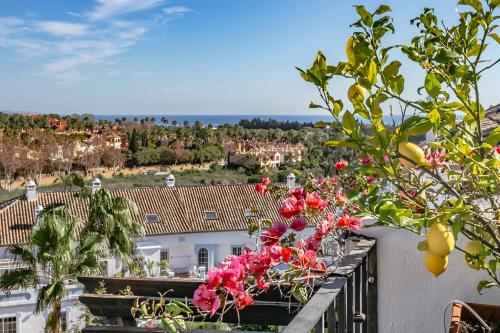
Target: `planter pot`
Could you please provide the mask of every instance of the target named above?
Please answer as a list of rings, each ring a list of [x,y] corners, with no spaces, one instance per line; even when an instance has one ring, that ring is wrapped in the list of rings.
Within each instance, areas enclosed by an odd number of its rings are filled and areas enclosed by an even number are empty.
[[[479,323],[474,315],[466,307],[459,303],[453,303],[449,333],[462,333],[471,332],[466,329],[467,324],[474,326],[479,325]],[[493,328],[493,332],[500,332],[500,305],[485,304],[469,303],[465,303],[470,307],[489,325]],[[483,332],[482,330],[477,332]]]

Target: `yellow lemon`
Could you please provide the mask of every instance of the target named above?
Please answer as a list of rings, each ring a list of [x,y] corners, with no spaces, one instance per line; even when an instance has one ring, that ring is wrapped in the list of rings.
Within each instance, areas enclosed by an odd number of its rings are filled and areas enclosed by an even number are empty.
[[[425,154],[423,150],[417,145],[409,142],[401,142],[398,146],[398,153],[406,158],[400,158],[400,162],[409,168],[415,168],[417,164],[421,163],[425,161]],[[410,162],[413,161],[414,163]]]
[[[446,269],[448,264],[448,256],[442,257],[437,255],[430,251],[426,251],[425,254],[424,258],[424,262],[426,269],[430,272],[436,277],[437,277],[443,273]]]
[[[482,246],[480,242],[476,240],[473,240],[468,243],[464,249],[466,253],[465,252],[464,258],[469,267],[473,268],[473,269],[477,270],[481,267],[481,263],[480,254],[482,251]]]
[[[348,90],[348,99],[354,104],[363,102],[366,96],[366,92],[364,88],[360,85],[357,83],[352,85],[351,85],[349,89]]]
[[[435,254],[439,256],[443,257],[451,253],[455,245],[455,242],[453,234],[447,226],[442,223],[434,223],[430,228],[428,232],[428,237],[427,237],[429,249],[431,251]]]

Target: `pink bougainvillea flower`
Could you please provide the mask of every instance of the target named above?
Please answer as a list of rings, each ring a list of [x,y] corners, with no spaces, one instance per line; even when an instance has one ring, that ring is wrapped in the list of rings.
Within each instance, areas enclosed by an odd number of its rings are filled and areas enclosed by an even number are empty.
[[[317,237],[311,236],[307,238],[305,242],[305,249],[309,251],[319,251],[319,249],[321,245],[321,241],[316,238]]]
[[[274,266],[278,265],[281,261],[282,255],[282,247],[278,245],[273,245],[268,248],[271,261],[271,265]]]
[[[220,275],[220,271],[218,268],[214,267],[208,271],[207,276],[207,282],[206,282],[208,290],[209,289],[213,289],[217,288],[220,284],[222,279]]]
[[[321,241],[323,237],[329,233],[331,229],[331,224],[329,221],[325,220],[320,222],[319,222],[316,228],[316,231],[314,237],[319,241]]]
[[[318,178],[317,180],[316,178],[316,184],[321,186],[321,185],[325,184],[326,181],[322,178]]]
[[[318,208],[319,205],[322,199],[321,198],[318,193],[314,192],[310,193],[306,193],[306,205],[312,208]]]
[[[195,291],[193,297],[193,304],[202,311],[209,312],[213,316],[220,307],[220,300],[215,290],[213,289],[208,289],[205,284],[201,284]]]
[[[302,188],[299,187],[294,189],[289,193],[298,200],[302,200],[306,195],[306,191]]]
[[[266,230],[262,233],[260,238],[263,243],[268,246],[270,246],[276,244],[284,233],[286,232],[287,228],[286,224],[285,224],[281,222],[275,222],[272,227]]]
[[[336,169],[339,171],[349,165],[349,163],[347,161],[343,160],[340,161],[335,164]]]
[[[271,179],[268,177],[266,177],[262,179],[261,182],[262,185],[269,185],[271,183]]]
[[[374,160],[373,159],[371,156],[367,155],[362,161],[362,164],[369,164],[373,163]]]
[[[263,276],[259,276],[255,281],[258,289],[262,290],[266,290],[269,289],[270,286],[268,280],[267,282]]]
[[[357,230],[361,229],[362,224],[361,223],[361,219],[357,217],[350,217],[348,223],[349,224],[348,226],[350,230]]]
[[[307,225],[307,220],[303,217],[295,217],[291,223],[290,224],[290,228],[294,230],[295,231],[299,232],[303,230],[304,230]]]
[[[264,196],[266,194],[267,190],[267,186],[262,184],[258,184],[255,186],[255,190],[262,196]]]
[[[245,293],[238,296],[235,300],[235,304],[238,310],[242,310],[249,305],[253,304],[253,299],[249,294]]]
[[[279,214],[285,218],[290,218],[297,215],[301,213],[304,207],[304,206],[303,202],[292,196],[284,200],[283,199],[282,205],[279,209]]]
[[[265,247],[261,253],[256,253],[252,252],[247,255],[248,270],[250,274],[256,276],[260,276],[264,274],[270,266],[271,262],[270,256]]]
[[[367,178],[366,176],[366,180],[368,184],[371,184],[376,182],[376,178],[368,176]]]

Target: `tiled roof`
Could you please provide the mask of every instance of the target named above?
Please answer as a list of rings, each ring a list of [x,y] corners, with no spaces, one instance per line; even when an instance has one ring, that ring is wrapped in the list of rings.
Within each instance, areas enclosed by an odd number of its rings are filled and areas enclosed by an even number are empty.
[[[486,110],[486,114],[484,120],[483,118],[482,125],[483,135],[487,135],[495,128],[499,126],[500,126],[500,104],[491,107]]]
[[[257,213],[257,219],[268,218],[275,221],[281,219],[277,211],[280,203],[269,195],[262,197],[255,192],[254,185],[238,185],[198,186],[137,188],[109,190],[111,196],[122,196],[134,201],[138,208],[138,213],[132,217],[143,225],[146,235],[156,235],[214,231],[243,230],[247,229],[249,224],[255,217],[245,217],[244,210],[255,209]],[[0,204],[0,246],[26,242],[28,234],[34,222],[34,215],[35,207],[39,205],[45,206],[49,204],[59,202],[67,204],[73,214],[85,220],[87,215],[88,200],[77,197],[74,192],[37,192],[37,201],[27,201],[24,195]],[[206,220],[203,213],[207,211],[217,211],[217,220]],[[160,222],[154,223],[146,222],[145,214],[157,214]]]

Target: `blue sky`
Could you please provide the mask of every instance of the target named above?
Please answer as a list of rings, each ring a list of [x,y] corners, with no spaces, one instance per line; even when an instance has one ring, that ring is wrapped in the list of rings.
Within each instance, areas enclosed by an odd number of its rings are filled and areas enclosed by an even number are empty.
[[[314,89],[300,79],[293,66],[308,67],[317,50],[323,50],[331,62],[344,59],[344,45],[350,30],[349,25],[357,18],[352,4],[362,3],[374,9],[380,1],[312,0],[81,0],[77,1],[1,0],[0,5],[0,111],[113,114],[305,114],[313,112],[306,107],[309,101],[316,98]],[[388,38],[388,42],[399,43],[407,41],[416,30],[407,22],[426,6],[433,7],[448,21],[456,18],[455,1],[399,1],[383,1],[392,7],[397,33]],[[482,94],[485,106],[498,103],[496,87],[493,83],[494,73],[485,76]],[[422,77],[415,66],[404,61],[408,89],[421,85]],[[335,82],[333,91],[336,96],[344,95],[348,83]]]

